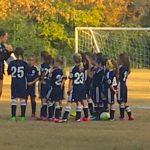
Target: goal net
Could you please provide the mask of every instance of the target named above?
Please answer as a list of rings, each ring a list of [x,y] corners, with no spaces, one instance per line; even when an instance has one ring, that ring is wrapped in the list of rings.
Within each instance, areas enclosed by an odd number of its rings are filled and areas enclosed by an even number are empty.
[[[110,58],[116,58],[118,54],[122,52],[126,52],[129,56],[131,61],[131,66],[135,68],[143,68],[150,67],[150,28],[107,28],[81,27],[77,27],[75,30],[75,48],[76,52],[86,52],[84,51],[94,52],[98,53],[101,52],[106,55]]]

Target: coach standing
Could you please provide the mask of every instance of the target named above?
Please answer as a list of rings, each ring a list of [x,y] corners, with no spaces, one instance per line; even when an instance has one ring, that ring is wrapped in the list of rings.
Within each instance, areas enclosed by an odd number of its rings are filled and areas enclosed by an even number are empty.
[[[8,37],[8,33],[6,31],[2,30],[0,30],[0,97],[1,99],[3,85],[3,81],[4,69],[4,61],[6,61],[10,56],[13,50],[11,46],[12,45],[5,45],[5,44],[7,41]]]

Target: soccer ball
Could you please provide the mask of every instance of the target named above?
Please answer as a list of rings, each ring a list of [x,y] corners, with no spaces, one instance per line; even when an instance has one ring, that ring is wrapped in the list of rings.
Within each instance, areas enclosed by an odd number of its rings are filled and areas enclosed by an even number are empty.
[[[110,119],[110,114],[107,112],[103,112],[102,114],[101,112],[100,119],[100,120],[105,121]]]

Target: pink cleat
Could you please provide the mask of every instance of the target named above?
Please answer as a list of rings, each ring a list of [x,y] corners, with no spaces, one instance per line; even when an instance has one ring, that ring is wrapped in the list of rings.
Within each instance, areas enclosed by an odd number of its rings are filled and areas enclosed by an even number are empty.
[[[56,123],[62,123],[62,119],[53,118],[55,119],[52,120]]]
[[[48,118],[46,117],[42,117],[42,121],[48,121]]]
[[[90,121],[90,119],[85,117],[84,116],[81,120],[86,122]]]

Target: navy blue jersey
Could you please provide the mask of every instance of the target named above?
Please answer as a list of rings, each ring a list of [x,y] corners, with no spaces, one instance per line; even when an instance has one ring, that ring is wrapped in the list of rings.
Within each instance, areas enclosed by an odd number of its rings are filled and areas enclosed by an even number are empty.
[[[117,82],[116,73],[113,69],[112,71],[108,71],[106,76],[107,78],[108,89],[110,86],[115,86],[113,87],[117,86]]]
[[[128,67],[124,65],[120,65],[119,68],[119,82],[124,82],[125,84],[128,76]]]
[[[104,72],[103,68],[95,68],[94,71],[92,85],[93,83],[93,87],[101,87],[102,89],[102,85],[104,78]]]
[[[84,85],[85,81],[85,70],[83,69],[84,70],[80,70],[78,66],[75,66],[71,68],[70,73],[70,77],[69,77],[72,81],[73,79],[73,86],[80,85]]]
[[[51,78],[51,83],[52,87],[56,88],[54,87],[60,87],[63,79],[65,77],[62,69],[58,68],[56,68],[52,71]]]
[[[41,65],[41,74],[45,73],[44,74],[44,79],[49,79],[50,78],[51,68],[49,64],[48,63],[44,63],[42,64]]]
[[[20,82],[20,84],[25,82],[26,80],[28,69],[28,65],[25,61],[21,60],[13,60],[15,61],[11,61],[8,67],[8,74],[11,75],[12,79],[12,83],[15,82]]]
[[[25,98],[26,96],[27,83],[27,79],[28,65],[25,61],[21,60],[15,60],[11,62],[10,63],[8,67],[8,74],[11,75],[12,79],[11,88],[11,94],[12,98]]]
[[[38,78],[39,74],[37,68],[34,66],[30,66],[28,67],[27,78],[27,82],[31,82]]]

